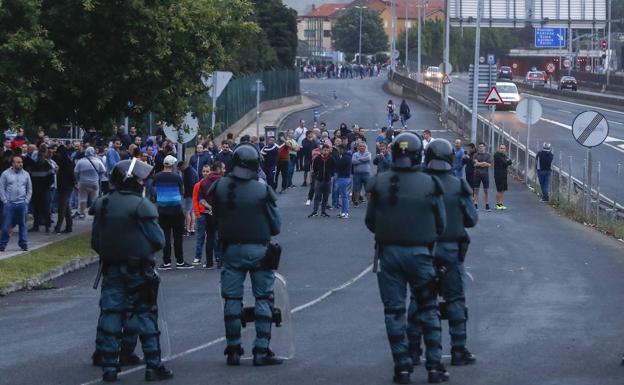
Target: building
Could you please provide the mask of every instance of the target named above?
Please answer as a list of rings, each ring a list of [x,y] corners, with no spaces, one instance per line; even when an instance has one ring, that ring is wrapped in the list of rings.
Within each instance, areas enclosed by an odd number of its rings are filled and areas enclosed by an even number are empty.
[[[341,11],[345,9],[345,3],[327,3],[317,7],[313,5],[311,10],[307,13],[298,17],[297,21],[298,39],[307,43],[310,57],[318,57],[327,56],[328,52],[333,51],[332,38],[331,32]]]

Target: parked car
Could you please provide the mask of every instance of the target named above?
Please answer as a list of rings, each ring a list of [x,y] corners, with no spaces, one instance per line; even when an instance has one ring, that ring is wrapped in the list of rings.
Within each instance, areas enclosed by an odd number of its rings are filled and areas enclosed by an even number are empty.
[[[578,82],[577,81],[574,77],[570,76],[563,76],[560,80],[558,89],[559,88],[561,90],[566,89],[570,89],[574,91],[577,91]]]
[[[518,104],[520,100],[520,96],[517,87],[514,83],[510,82],[496,82],[496,88],[504,103],[504,106],[497,106],[496,109],[507,109],[515,111]]]
[[[526,75],[525,80],[525,84],[532,85],[537,85],[544,86],[547,82],[547,77],[545,72],[541,71],[529,71]]]
[[[439,67],[430,66],[426,68],[426,70],[424,76],[427,79],[438,79],[443,77],[442,72],[441,72]]]
[[[511,67],[507,66],[501,66],[499,69],[498,74],[498,78],[500,79],[504,79],[513,80],[513,76]]]

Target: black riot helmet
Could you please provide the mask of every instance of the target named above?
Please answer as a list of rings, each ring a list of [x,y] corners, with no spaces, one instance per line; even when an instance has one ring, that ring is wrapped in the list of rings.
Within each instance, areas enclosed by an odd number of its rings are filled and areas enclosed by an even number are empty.
[[[392,150],[393,168],[404,169],[408,169],[418,165],[421,163],[423,146],[421,138],[417,134],[410,132],[403,132],[395,137],[392,146]]]
[[[454,154],[452,145],[446,139],[435,139],[429,143],[425,152],[425,166],[429,169],[437,171],[446,171],[451,170],[454,160]]]
[[[259,170],[260,170],[261,157],[260,153],[254,145],[250,143],[241,143],[236,148],[233,153],[232,163],[233,165],[232,175],[244,179],[257,179]]]
[[[154,167],[135,158],[130,159],[132,160],[124,160],[117,163],[111,173],[110,182],[115,190],[124,191],[142,192],[144,185],[144,181],[149,177]]]

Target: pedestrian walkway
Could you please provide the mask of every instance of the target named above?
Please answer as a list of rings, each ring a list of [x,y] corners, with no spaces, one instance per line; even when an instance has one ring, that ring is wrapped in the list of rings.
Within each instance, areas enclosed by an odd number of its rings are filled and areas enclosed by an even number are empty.
[[[279,127],[282,121],[292,114],[298,112],[319,106],[320,104],[306,96],[302,96],[301,103],[280,108],[265,111],[260,114],[259,136],[264,136],[264,126],[274,126]],[[240,136],[247,135],[252,136],[256,135],[256,121],[255,121],[246,127],[240,134]]]
[[[92,217],[86,215],[85,219],[74,218],[73,223],[73,232],[68,234],[56,234],[54,231],[52,226],[49,233],[46,233],[41,226],[39,232],[29,232],[27,236],[29,251],[35,250],[53,243],[64,240],[83,233],[90,231],[92,226]],[[18,245],[18,228],[14,227],[12,231],[10,239],[5,251],[0,253],[0,260],[9,258],[29,252],[22,251]],[[32,226],[32,220],[28,220],[28,226],[29,230]],[[56,224],[56,215],[52,215],[52,219]]]

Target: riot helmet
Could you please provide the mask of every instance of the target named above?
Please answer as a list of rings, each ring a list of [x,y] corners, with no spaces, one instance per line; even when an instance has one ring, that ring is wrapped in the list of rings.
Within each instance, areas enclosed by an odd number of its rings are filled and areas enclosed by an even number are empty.
[[[453,147],[446,139],[435,139],[429,143],[425,152],[425,166],[429,169],[437,171],[447,171],[452,169],[454,158]]]
[[[231,175],[244,179],[257,179],[261,161],[261,157],[260,153],[255,146],[250,143],[240,143],[234,151],[232,160],[233,168]]]
[[[392,146],[392,150],[393,168],[402,169],[408,169],[420,164],[421,162],[423,146],[421,138],[417,134],[410,132],[403,132],[395,137]]]
[[[110,182],[115,190],[124,191],[142,192],[144,185],[144,181],[149,177],[154,167],[135,158],[130,159],[132,160],[124,160],[117,163],[111,173]]]

